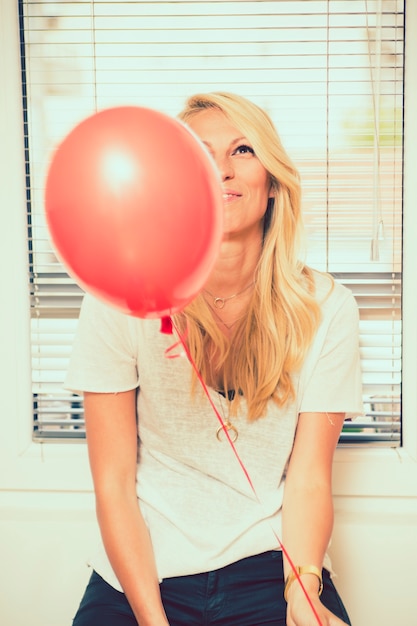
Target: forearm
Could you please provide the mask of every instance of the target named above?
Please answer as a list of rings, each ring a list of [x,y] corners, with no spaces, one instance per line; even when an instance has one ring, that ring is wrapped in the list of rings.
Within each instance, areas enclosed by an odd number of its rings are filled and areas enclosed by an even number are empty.
[[[299,485],[295,486],[288,484],[285,488],[283,508],[283,523],[282,540],[285,548],[293,564],[297,566],[314,565],[321,571],[324,558],[331,536],[333,525],[333,506],[330,486],[326,484],[308,485]],[[306,575],[303,580],[314,589],[318,590],[318,579],[313,575]],[[292,569],[288,559],[284,557],[284,573],[286,578]]]
[[[97,497],[97,515],[103,540],[110,562],[127,597],[137,620],[140,626],[164,626],[168,624],[162,604],[159,589],[159,584],[151,541],[148,530],[140,511],[135,494],[128,497],[120,493]]]
[[[114,571],[127,597],[140,626],[167,626],[168,622],[163,609],[159,589],[159,584],[150,536],[139,507],[136,494],[137,448],[136,393],[136,388],[122,393],[85,393],[84,402],[88,449],[96,499],[97,516],[105,548]],[[115,415],[117,419],[117,427],[115,427]]]

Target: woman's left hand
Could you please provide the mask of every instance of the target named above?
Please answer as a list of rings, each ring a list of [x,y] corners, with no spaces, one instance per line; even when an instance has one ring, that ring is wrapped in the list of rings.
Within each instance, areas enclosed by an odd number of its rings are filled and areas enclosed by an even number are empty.
[[[307,599],[301,586],[294,581],[289,594],[287,610],[287,626],[346,626],[346,623],[336,616],[322,604],[317,592],[309,593],[311,605]]]

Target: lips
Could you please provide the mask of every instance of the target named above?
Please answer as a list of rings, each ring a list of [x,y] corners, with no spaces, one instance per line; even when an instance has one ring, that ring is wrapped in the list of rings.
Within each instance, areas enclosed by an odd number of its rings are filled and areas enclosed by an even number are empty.
[[[233,190],[225,189],[223,192],[222,196],[224,201],[231,201],[237,198],[241,197],[241,194]]]

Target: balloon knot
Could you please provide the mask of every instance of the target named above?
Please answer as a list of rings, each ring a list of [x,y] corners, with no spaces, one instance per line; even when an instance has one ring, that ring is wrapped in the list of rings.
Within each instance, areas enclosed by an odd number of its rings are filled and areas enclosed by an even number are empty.
[[[173,326],[171,318],[169,316],[165,316],[161,318],[161,321],[160,332],[164,334],[173,334]]]

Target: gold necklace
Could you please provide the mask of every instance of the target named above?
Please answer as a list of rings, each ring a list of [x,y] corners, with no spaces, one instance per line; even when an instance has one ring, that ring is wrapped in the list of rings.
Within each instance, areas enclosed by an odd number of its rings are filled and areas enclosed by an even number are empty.
[[[230,405],[229,405],[227,418],[225,417],[225,413],[223,405],[222,396],[223,395],[220,391],[218,392],[219,396],[220,404],[223,415],[223,424],[217,429],[216,433],[216,437],[221,443],[222,439],[221,436],[224,431],[227,431],[229,437],[232,443],[235,443],[238,437],[238,429],[234,426],[230,420],[229,415],[230,409]],[[229,402],[234,398],[234,393],[232,398],[226,400]],[[229,393],[227,393],[228,399],[229,397]]]
[[[225,323],[210,304],[208,304],[212,312],[218,321],[222,324],[230,331],[233,327],[235,325],[246,316],[246,313],[240,316],[231,323]]]
[[[253,280],[251,283],[242,290],[236,293],[226,297],[222,297],[216,296],[206,289],[203,291],[213,298],[213,303],[216,309],[223,309],[227,301],[228,301],[242,294],[255,284]]]

